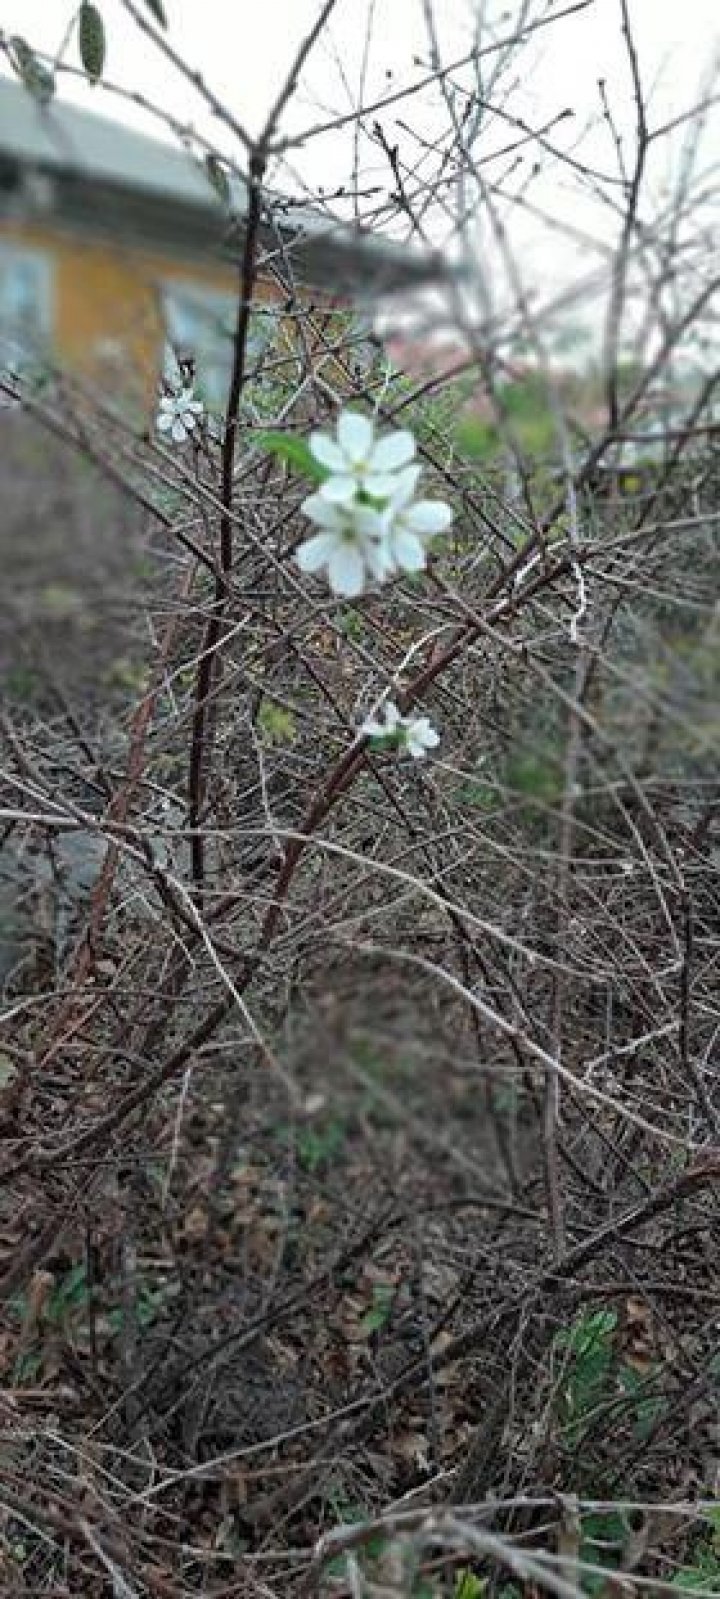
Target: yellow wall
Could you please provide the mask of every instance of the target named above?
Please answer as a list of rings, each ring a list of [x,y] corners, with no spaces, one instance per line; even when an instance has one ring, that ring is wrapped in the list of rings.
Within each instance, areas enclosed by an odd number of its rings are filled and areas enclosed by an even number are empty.
[[[238,276],[232,266],[210,261],[200,264],[117,243],[94,241],[46,224],[6,222],[0,226],[0,237],[18,246],[42,250],[51,259],[53,272],[51,326],[54,351],[61,366],[95,381],[119,383],[145,405],[151,405],[162,366],[163,332],[158,296],[161,286],[172,279],[231,294],[238,289]],[[258,285],[258,299],[275,298],[271,285]]]

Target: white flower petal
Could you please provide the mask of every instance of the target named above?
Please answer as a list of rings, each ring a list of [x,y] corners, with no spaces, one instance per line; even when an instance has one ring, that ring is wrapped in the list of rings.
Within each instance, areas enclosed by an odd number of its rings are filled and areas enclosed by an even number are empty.
[[[410,505],[403,513],[403,525],[417,534],[423,536],[431,536],[445,531],[452,522],[454,513],[451,507],[444,502],[424,500]]]
[[[393,512],[398,512],[410,503],[421,475],[422,469],[420,465],[410,466],[395,474],[391,505]]]
[[[300,508],[307,518],[319,526],[336,532],[340,531],[343,525],[343,519],[339,507],[318,493],[314,493],[303,501]]]
[[[411,730],[415,739],[421,739],[427,748],[434,748],[440,743],[440,735],[432,725],[427,717],[423,717],[415,720]]]
[[[393,495],[396,485],[396,475],[389,473],[372,473],[362,475],[362,487],[365,492],[372,497],[384,501]]]
[[[160,397],[156,426],[162,432],[169,432],[175,442],[182,443],[194,429],[204,410],[202,403],[193,398],[192,388],[185,388],[175,395],[164,395]]]
[[[302,571],[309,573],[316,572],[326,565],[336,547],[337,543],[335,536],[328,532],[322,532],[313,536],[298,548],[295,558],[298,565]]]
[[[392,700],[388,700],[383,703],[382,709],[385,719],[386,731],[394,733],[402,723],[403,719],[397,705]]]
[[[387,542],[374,539],[368,539],[365,544],[365,559],[369,570],[377,582],[382,582],[394,572],[394,563],[392,554]]]
[[[413,434],[406,430],[397,430],[377,442],[371,453],[368,464],[371,471],[381,473],[394,472],[403,467],[414,457],[416,448]]]
[[[428,717],[420,717],[408,721],[405,736],[405,745],[408,752],[414,759],[424,759],[428,750],[436,747],[440,741],[439,733],[432,727]]]
[[[360,551],[355,544],[343,542],[335,542],[328,563],[328,578],[331,589],[335,594],[350,598],[355,597],[363,592],[365,577],[364,562]]]
[[[339,503],[348,503],[354,499],[357,486],[355,479],[349,476],[334,475],[324,481],[319,490],[322,497],[332,502]]]
[[[314,432],[310,435],[309,444],[310,452],[317,461],[331,471],[343,473],[347,468],[347,464],[344,454],[335,441],[322,432]]]
[[[391,546],[393,555],[398,566],[406,572],[413,573],[423,570],[426,564],[426,553],[420,540],[412,530],[400,524],[393,532],[391,536]]]
[[[398,708],[393,701],[387,700],[380,708],[380,714],[378,718],[370,717],[363,723],[361,731],[375,737],[386,738],[396,733],[403,720]]]
[[[382,515],[371,507],[359,504],[352,508],[352,521],[359,534],[364,538],[380,542],[386,540],[386,529]]]
[[[343,410],[340,415],[337,426],[338,442],[347,462],[357,465],[366,460],[373,444],[374,432],[373,426],[369,419],[359,413]]]

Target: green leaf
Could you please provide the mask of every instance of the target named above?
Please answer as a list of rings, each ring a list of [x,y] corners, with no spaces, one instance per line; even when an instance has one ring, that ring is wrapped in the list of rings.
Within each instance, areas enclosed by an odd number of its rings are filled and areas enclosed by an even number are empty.
[[[365,632],[365,624],[363,618],[357,612],[351,611],[340,614],[337,624],[344,635],[352,639],[362,639]]]
[[[596,1351],[608,1351],[608,1343],[617,1326],[617,1312],[601,1310],[578,1318],[570,1333],[568,1345],[580,1358]]]
[[[588,1514],[581,1519],[582,1542],[580,1548],[580,1564],[598,1566],[611,1570],[617,1568],[627,1536],[627,1525],[622,1515],[614,1513]],[[607,1580],[598,1572],[582,1571],[582,1585],[592,1599],[604,1589]]]
[[[368,1336],[380,1330],[386,1325],[388,1318],[387,1313],[383,1307],[374,1307],[362,1316],[360,1324],[361,1328]]]
[[[214,154],[210,153],[205,157],[205,169],[210,183],[223,204],[229,207],[231,200],[231,193],[229,181],[222,165],[219,160]]]
[[[303,1169],[312,1173],[331,1162],[334,1155],[338,1154],[344,1144],[345,1130],[341,1123],[331,1122],[326,1127],[317,1129],[304,1128],[299,1131],[297,1138],[297,1149],[299,1162]]]
[[[255,443],[261,449],[285,462],[303,475],[309,477],[315,482],[323,482],[328,475],[326,471],[313,457],[306,442],[296,436],[279,431],[270,430],[256,436]]]
[[[388,1323],[392,1310],[394,1299],[394,1290],[388,1285],[376,1284],[373,1293],[373,1303],[370,1309],[363,1314],[360,1325],[365,1333],[369,1335],[384,1328]]]
[[[540,803],[551,805],[558,803],[562,797],[562,775],[559,765],[554,759],[528,753],[519,753],[511,758],[508,764],[507,777],[509,786],[519,791],[527,797]]]
[[[481,1599],[488,1587],[488,1579],[480,1578],[474,1573],[468,1569],[462,1569],[457,1572],[453,1599]]]
[[[82,65],[91,83],[97,83],[101,77],[104,65],[106,49],[105,29],[102,16],[97,7],[88,0],[83,0],[80,10],[79,21],[79,46]]]
[[[145,0],[146,5],[162,28],[167,30],[167,18],[162,0]]]
[[[55,92],[55,80],[53,75],[40,61],[26,41],[20,36],[15,36],[10,39],[9,58],[14,69],[28,91],[39,104],[44,105],[49,103]]]
[[[622,1366],[619,1371],[619,1379],[625,1391],[634,1401],[633,1407],[634,1411],[633,1424],[636,1437],[642,1442],[647,1438],[667,1407],[667,1402],[662,1396],[647,1392],[648,1382],[659,1368],[651,1368],[642,1376],[631,1367]]]
[[[54,1322],[62,1319],[67,1312],[85,1305],[87,1297],[86,1264],[81,1260],[68,1270],[52,1293],[48,1308],[48,1318]]]
[[[19,1356],[13,1366],[13,1383],[24,1384],[34,1381],[40,1374],[42,1367],[42,1354],[38,1351],[28,1351]]]
[[[460,786],[455,792],[454,797],[466,804],[485,810],[493,810],[497,805],[497,795],[493,786],[488,783],[470,781]]]
[[[257,717],[258,726],[272,742],[287,743],[293,743],[296,737],[296,725],[295,718],[291,712],[265,698],[260,706]]]
[[[571,1326],[559,1331],[555,1339],[555,1349],[565,1351],[568,1359],[561,1390],[560,1418],[569,1446],[577,1446],[587,1429],[591,1416],[607,1386],[613,1355],[613,1337],[617,1322],[616,1312],[602,1310],[592,1313],[582,1312]]]
[[[468,457],[483,460],[497,452],[499,448],[499,433],[495,424],[481,419],[475,416],[462,416],[456,427],[456,436],[459,447]]]

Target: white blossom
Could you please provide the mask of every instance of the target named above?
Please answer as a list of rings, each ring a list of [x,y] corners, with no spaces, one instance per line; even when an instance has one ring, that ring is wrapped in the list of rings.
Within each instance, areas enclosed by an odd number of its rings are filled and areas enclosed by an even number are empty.
[[[185,387],[176,394],[162,396],[159,402],[159,408],[156,420],[156,426],[160,432],[169,433],[174,442],[183,443],[196,427],[203,414],[203,404],[194,397],[192,388]]]
[[[377,440],[372,421],[360,413],[342,409],[338,419],[336,439],[322,432],[312,432],[308,446],[315,459],[331,473],[320,488],[321,496],[333,502],[352,502],[360,491],[380,501],[389,497],[395,488],[398,472],[407,466],[415,454],[415,440],[408,430],[396,430]]]
[[[403,721],[400,711],[393,701],[387,699],[380,708],[383,721],[369,716],[362,725],[361,731],[369,736],[379,738],[386,738],[396,734]]]
[[[401,572],[416,573],[425,567],[428,540],[448,528],[454,516],[450,506],[441,501],[413,500],[421,473],[421,465],[411,462],[416,450],[412,433],[399,429],[377,440],[373,423],[361,414],[342,409],[338,419],[336,439],[318,431],[310,436],[310,450],[314,457],[330,474],[310,497],[303,502],[302,511],[322,530],[299,548],[297,559],[302,570],[315,573],[326,567],[332,592],[351,598],[362,593],[368,579],[381,582]]]
[[[424,759],[428,751],[436,747],[440,741],[440,736],[426,715],[421,717],[406,719],[404,730],[404,746],[413,759]]]
[[[410,573],[418,572],[426,566],[426,542],[436,534],[446,531],[453,519],[453,509],[443,501],[413,500],[421,469],[417,466],[411,466],[397,474],[395,487],[388,503],[382,513],[384,535],[392,568]]]
[[[356,597],[364,591],[367,577],[380,581],[389,574],[389,564],[380,516],[371,507],[354,504],[332,503],[317,492],[303,502],[301,509],[321,530],[299,547],[296,558],[301,570],[307,573],[315,573],[326,567],[330,589],[334,594],[349,598]]]
[[[404,717],[392,700],[386,700],[381,707],[382,720],[370,717],[362,724],[361,732],[371,737],[392,741],[399,750],[417,760],[424,759],[430,749],[437,747],[441,738],[427,716]]]

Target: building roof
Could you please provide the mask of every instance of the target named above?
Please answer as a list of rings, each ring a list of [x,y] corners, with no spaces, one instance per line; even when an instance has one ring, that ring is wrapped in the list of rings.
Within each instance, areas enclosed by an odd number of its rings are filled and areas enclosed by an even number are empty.
[[[63,102],[60,96],[41,106],[21,84],[13,79],[0,77],[0,151],[20,161],[47,171],[66,171],[186,203],[205,206],[212,202],[213,191],[201,166],[185,150],[151,137],[113,119]],[[245,197],[244,186],[234,183],[233,203],[242,207]]]
[[[17,80],[0,76],[0,161],[73,182],[75,192],[78,184],[135,197],[147,218],[153,205],[217,224],[226,232],[228,216],[201,162],[190,151],[149,136],[111,118],[70,105],[57,96],[48,105],[40,105]],[[282,235],[291,245],[291,258],[301,276],[319,286],[329,280],[337,290],[388,293],[434,281],[446,275],[449,267],[439,253],[414,249],[347,226],[329,216],[278,196]],[[246,212],[247,188],[239,178],[230,180],[230,209],[241,221]]]

